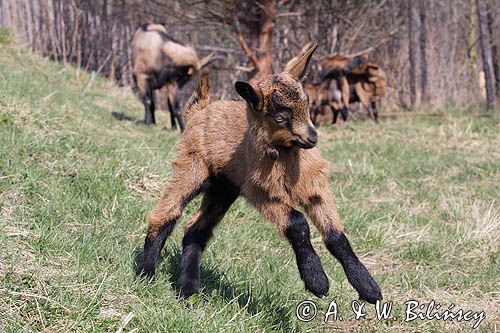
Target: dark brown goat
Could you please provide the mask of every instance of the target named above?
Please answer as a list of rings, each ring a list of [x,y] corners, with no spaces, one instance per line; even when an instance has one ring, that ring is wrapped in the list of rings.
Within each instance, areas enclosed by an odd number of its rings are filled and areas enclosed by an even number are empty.
[[[275,223],[280,233],[284,234],[294,250],[299,271],[306,289],[320,297],[328,294],[329,282],[310,240],[310,231],[306,218],[298,209],[303,207],[321,234],[327,248],[342,264],[348,280],[358,292],[361,299],[374,303],[383,298],[378,285],[354,253],[345,235],[333,201],[329,183],[329,166],[316,147],[317,133],[310,119],[308,98],[300,82],[317,44],[307,44],[296,58],[291,59],[282,73],[266,76],[254,86],[246,82],[236,82],[235,89],[246,101],[219,101],[210,103],[208,74],[204,73],[185,109],[186,129],[178,145],[178,154],[173,163],[173,174],[161,198],[149,216],[149,224],[142,257],[137,267],[137,273],[150,277],[154,276],[159,253],[188,202],[202,191],[204,196],[198,213],[186,223],[181,262],[180,293],[184,298],[198,292],[200,285],[200,262],[202,253],[215,227],[238,196],[242,195],[267,219]]]
[[[352,60],[345,56],[338,54],[332,57],[326,58],[321,62],[324,69],[321,76],[326,84],[328,92],[328,99],[333,111],[333,123],[335,123],[340,112],[345,122],[348,116],[349,103],[360,102],[369,113],[370,117],[376,122],[378,122],[378,112],[377,103],[386,94],[386,77],[384,71],[376,64],[368,60],[366,55],[356,57]]]
[[[132,54],[134,79],[145,108],[145,121],[147,125],[155,124],[155,107],[153,91],[166,85],[168,94],[167,100],[171,118],[172,129],[176,128],[178,123],[181,130],[184,130],[184,124],[175,94],[176,88],[181,88],[186,83],[190,81],[197,72],[215,60],[220,59],[210,55],[200,60],[192,47],[186,46],[168,35],[164,26],[159,24],[145,24],[136,31],[132,40]]]
[[[377,65],[371,62],[368,62],[365,70],[362,74],[354,74],[352,73],[347,75],[347,80],[349,84],[349,103],[360,102],[368,112],[371,118],[376,122],[378,122],[378,108],[377,104],[386,93],[387,86],[385,72]],[[335,108],[334,110],[334,118],[335,116]]]

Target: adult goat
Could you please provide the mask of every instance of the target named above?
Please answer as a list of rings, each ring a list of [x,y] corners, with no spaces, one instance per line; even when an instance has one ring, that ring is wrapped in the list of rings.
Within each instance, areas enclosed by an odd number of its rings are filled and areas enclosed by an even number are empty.
[[[155,124],[155,105],[153,91],[167,86],[168,97],[167,101],[171,119],[172,129],[177,129],[177,122],[182,132],[184,129],[184,124],[178,102],[175,95],[176,89],[181,88],[194,77],[197,72],[214,61],[221,59],[210,54],[200,60],[192,47],[183,45],[182,43],[168,35],[164,26],[159,24],[144,24],[135,33],[132,40],[133,77],[145,108],[145,124],[150,125]]]

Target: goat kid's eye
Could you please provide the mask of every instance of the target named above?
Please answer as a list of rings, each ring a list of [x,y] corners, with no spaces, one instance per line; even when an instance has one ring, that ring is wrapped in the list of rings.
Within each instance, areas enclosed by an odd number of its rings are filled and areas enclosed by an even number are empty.
[[[283,117],[278,115],[279,116],[275,116],[274,118],[277,123],[283,123],[285,120]]]

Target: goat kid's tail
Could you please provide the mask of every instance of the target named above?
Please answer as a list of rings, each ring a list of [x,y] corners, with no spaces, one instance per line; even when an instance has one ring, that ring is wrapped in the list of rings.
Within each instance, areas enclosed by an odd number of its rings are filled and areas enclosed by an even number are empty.
[[[210,103],[210,79],[208,71],[203,71],[200,77],[197,82],[193,93],[187,102],[184,109],[184,116],[186,124],[188,124],[190,119],[191,115],[204,108]]]

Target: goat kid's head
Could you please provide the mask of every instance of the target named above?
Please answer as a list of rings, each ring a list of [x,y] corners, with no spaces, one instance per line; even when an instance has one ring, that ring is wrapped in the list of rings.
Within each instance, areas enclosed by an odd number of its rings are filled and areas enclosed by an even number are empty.
[[[239,81],[235,83],[235,88],[238,94],[246,100],[252,109],[254,116],[268,132],[270,144],[279,147],[295,147],[307,149],[315,147],[317,140],[317,133],[311,120],[309,108],[309,98],[300,81],[304,78],[307,68],[313,53],[317,47],[317,43],[308,43],[297,56],[289,61],[282,73],[269,75],[255,85]]]

